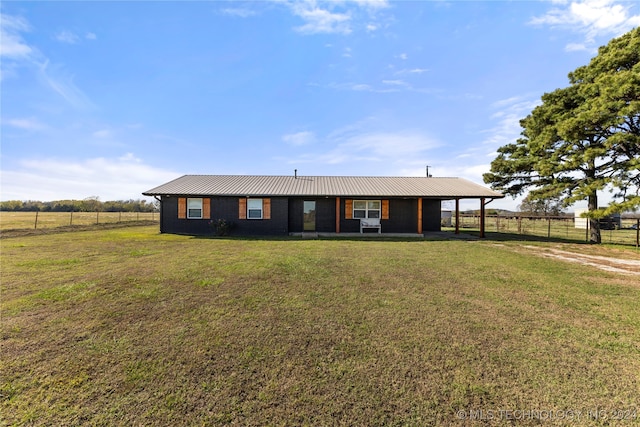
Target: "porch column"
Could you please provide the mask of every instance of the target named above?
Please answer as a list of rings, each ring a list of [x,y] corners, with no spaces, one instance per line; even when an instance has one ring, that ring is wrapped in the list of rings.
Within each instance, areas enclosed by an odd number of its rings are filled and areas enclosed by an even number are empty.
[[[480,238],[484,238],[485,236],[485,198],[481,198],[480,200],[481,204],[480,213]]]
[[[423,215],[422,206],[422,198],[418,198],[418,204],[417,227],[417,231],[418,235],[423,233],[422,222]]]
[[[335,231],[337,234],[340,233],[340,197],[336,197],[336,213],[335,218],[336,216],[335,225]]]
[[[455,212],[456,210],[455,217],[455,234],[459,234],[459,199],[455,199]]]

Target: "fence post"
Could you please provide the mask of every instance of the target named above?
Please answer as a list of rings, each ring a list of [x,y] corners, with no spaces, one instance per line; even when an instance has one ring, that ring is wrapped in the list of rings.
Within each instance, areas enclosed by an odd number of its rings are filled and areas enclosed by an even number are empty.
[[[636,246],[637,248],[640,247],[640,219],[637,219],[636,226]]]
[[[547,234],[548,239],[550,239],[551,231],[551,219],[549,216],[548,221],[548,236]]]
[[[590,222],[588,218],[586,220],[586,228],[585,241],[588,242],[589,242],[589,232]]]
[[[120,211],[119,214],[119,218],[118,222],[121,222],[121,217],[122,211]]]
[[[38,217],[39,211],[36,211],[35,221],[34,225],[34,229],[37,229]]]
[[[97,211],[96,214],[96,225],[100,224],[99,223],[99,211]]]
[[[71,211],[70,214],[70,220],[69,224],[70,226],[72,225],[73,217],[73,211]]]

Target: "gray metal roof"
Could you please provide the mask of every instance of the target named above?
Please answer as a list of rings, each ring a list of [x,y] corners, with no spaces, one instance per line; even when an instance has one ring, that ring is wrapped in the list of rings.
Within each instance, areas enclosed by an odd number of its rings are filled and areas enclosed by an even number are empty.
[[[263,176],[237,175],[186,175],[142,193],[148,196],[174,195],[178,196],[346,196],[415,197],[429,197],[443,199],[466,198],[502,198],[504,195],[462,178],[418,177],[370,177],[348,176]]]

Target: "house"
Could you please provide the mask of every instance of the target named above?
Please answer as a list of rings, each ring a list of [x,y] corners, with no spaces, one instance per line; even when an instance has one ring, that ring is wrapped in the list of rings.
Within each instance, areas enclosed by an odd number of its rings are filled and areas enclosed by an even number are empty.
[[[212,234],[210,219],[223,219],[233,224],[233,235],[287,235],[306,232],[331,233],[405,233],[420,234],[431,231],[439,231],[441,226],[441,201],[455,199],[457,212],[459,199],[479,199],[482,212],[486,203],[503,195],[461,178],[407,177],[310,176],[295,176],[201,175],[186,175],[142,193],[160,200],[160,232],[165,233],[199,235]],[[484,236],[484,222],[480,233]]]

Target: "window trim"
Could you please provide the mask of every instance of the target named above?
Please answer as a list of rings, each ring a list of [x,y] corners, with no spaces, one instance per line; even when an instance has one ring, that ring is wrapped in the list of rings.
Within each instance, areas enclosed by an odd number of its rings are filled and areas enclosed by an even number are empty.
[[[382,200],[378,199],[353,199],[352,204],[352,219],[382,219]],[[369,209],[369,202],[378,202],[378,209]],[[355,205],[359,202],[366,204],[364,209],[361,208],[357,209]],[[365,217],[356,216],[356,211],[365,211]],[[377,212],[379,216],[373,217],[369,216],[369,211],[373,212]]]
[[[186,210],[187,216],[186,214],[187,219],[203,219],[204,217],[204,205],[203,198],[187,198],[186,203]],[[192,215],[191,212],[192,208],[194,210],[200,209],[200,215],[198,216]],[[199,204],[199,208],[195,207],[191,207],[192,203],[194,203]]]
[[[264,218],[264,199],[260,198],[248,198],[246,203],[247,207],[246,214],[246,219],[251,220],[259,220]],[[260,215],[259,217],[252,217],[250,214],[251,211],[258,211],[259,209]],[[252,202],[256,202],[257,204],[258,200],[260,204],[260,208],[255,207],[251,207]]]

